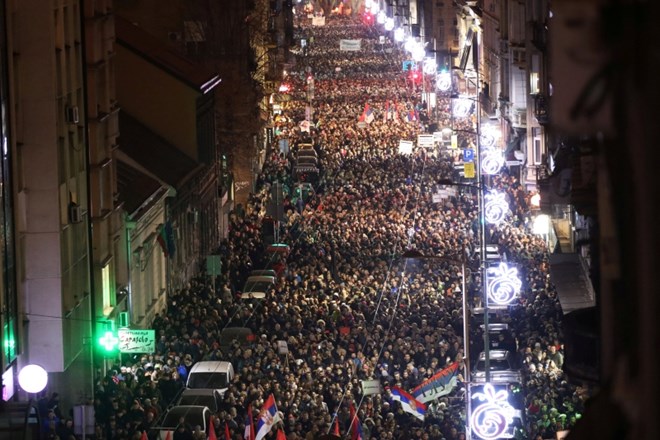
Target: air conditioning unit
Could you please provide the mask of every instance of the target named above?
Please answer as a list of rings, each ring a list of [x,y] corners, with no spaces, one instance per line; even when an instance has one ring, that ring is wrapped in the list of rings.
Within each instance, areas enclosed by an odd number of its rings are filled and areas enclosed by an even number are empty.
[[[79,122],[79,111],[77,106],[69,106],[67,107],[66,108],[65,114],[66,122],[69,124],[78,124]]]
[[[73,224],[82,222],[82,211],[81,207],[77,204],[73,202],[69,204],[69,222]]]

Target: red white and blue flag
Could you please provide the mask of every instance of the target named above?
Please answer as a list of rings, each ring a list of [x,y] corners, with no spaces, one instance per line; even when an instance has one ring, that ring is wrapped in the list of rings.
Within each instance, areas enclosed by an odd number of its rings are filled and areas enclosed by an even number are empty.
[[[255,440],[255,431],[251,403],[248,406],[245,424],[244,436],[244,440]]]
[[[351,440],[363,440],[363,435],[362,430],[361,423],[356,413],[355,408],[351,401],[350,408],[351,430]]]
[[[457,384],[457,376],[460,365],[458,362],[454,362],[444,369],[438,372],[418,386],[412,390],[411,394],[420,402],[425,403],[436,399],[450,393]]]
[[[399,401],[404,411],[411,414],[417,418],[423,421],[425,418],[426,409],[426,405],[418,401],[410,394],[404,390],[396,386],[392,386],[390,390],[392,400]]]
[[[256,425],[256,431],[255,440],[260,440],[264,438],[281,419],[281,418],[278,412],[273,394],[271,394],[265,402],[259,414]]]
[[[363,112],[359,118],[359,121],[369,123],[373,122],[375,116],[374,116],[373,112],[368,103],[366,103]]]

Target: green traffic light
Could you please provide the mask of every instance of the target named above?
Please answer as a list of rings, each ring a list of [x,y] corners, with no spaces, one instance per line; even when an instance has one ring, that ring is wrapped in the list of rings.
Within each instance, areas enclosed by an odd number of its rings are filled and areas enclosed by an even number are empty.
[[[111,351],[115,350],[119,342],[118,338],[110,331],[107,331],[99,340],[100,345],[107,351]]]

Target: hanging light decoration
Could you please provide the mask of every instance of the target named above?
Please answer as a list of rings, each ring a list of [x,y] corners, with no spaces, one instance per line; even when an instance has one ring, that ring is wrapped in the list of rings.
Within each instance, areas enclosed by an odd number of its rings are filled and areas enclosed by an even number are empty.
[[[387,16],[383,10],[379,11],[376,17],[377,23],[382,24],[384,24],[387,18]]]
[[[493,190],[484,195],[485,203],[484,214],[486,222],[490,224],[497,224],[501,223],[509,212],[509,205],[506,199],[506,193],[501,193]]]
[[[389,17],[385,20],[384,27],[387,32],[394,30],[394,19],[390,17]],[[396,31],[395,33],[395,40],[396,38]]]
[[[496,266],[487,269],[487,293],[489,301],[497,305],[508,305],[519,295],[522,283],[518,276],[517,268],[513,267],[509,267],[506,263],[501,263]]]
[[[404,40],[405,34],[404,29],[402,28],[397,28],[394,32],[394,37],[395,41],[400,42]]]
[[[423,70],[424,68],[424,73],[430,75],[436,72],[437,65],[436,61],[434,57],[428,57],[424,59]]]
[[[377,14],[380,10],[380,6],[377,2],[373,2],[371,5],[370,9],[373,14]]]
[[[442,92],[446,92],[450,90],[452,86],[451,75],[449,72],[444,71],[437,74],[436,79],[436,88]]]
[[[470,116],[473,112],[474,104],[472,100],[468,98],[457,98],[452,100],[452,112],[454,117],[461,117],[461,118]]]
[[[412,53],[415,49],[417,46],[417,42],[415,38],[411,36],[409,36],[406,40],[404,44],[404,48],[407,52]]]
[[[483,387],[483,392],[477,392],[472,394],[472,399],[478,400],[482,403],[473,406],[470,421],[474,434],[480,438],[486,440],[494,440],[499,438],[510,437],[507,433],[508,428],[513,422],[515,410],[508,402],[508,391],[501,389],[497,391],[491,383],[486,383]]]
[[[483,174],[490,175],[494,175],[499,173],[505,162],[503,152],[497,148],[487,148],[482,150],[481,159],[481,170]]]

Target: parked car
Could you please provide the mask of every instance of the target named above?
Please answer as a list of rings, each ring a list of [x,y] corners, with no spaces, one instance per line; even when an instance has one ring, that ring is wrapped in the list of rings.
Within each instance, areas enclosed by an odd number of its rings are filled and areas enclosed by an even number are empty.
[[[512,353],[506,350],[489,350],[490,378],[490,382],[503,384],[514,383],[522,383],[522,376],[520,371],[516,367],[515,359],[513,357]],[[481,352],[472,373],[472,381],[476,383],[485,383],[486,379],[486,371],[485,366],[486,356],[485,352]]]
[[[223,397],[218,390],[212,389],[184,389],[181,393],[177,403],[178,406],[207,406],[214,414],[219,411],[222,405]]]
[[[188,375],[186,387],[194,389],[213,389],[218,390],[223,396],[234,377],[234,371],[233,366],[230,362],[222,361],[201,361],[194,364]]]
[[[206,438],[207,427],[212,414],[210,409],[205,406],[181,405],[172,407],[165,415],[160,426],[153,428],[158,431],[158,437],[160,440],[173,439],[176,431],[179,425],[183,424],[194,430],[198,425],[204,433]]]
[[[241,298],[246,299],[263,299],[270,289],[274,288],[276,282],[276,278],[272,276],[260,275],[262,276],[249,276],[241,293]]]

